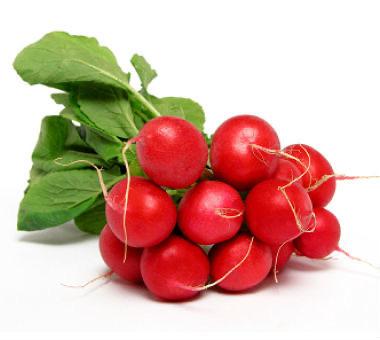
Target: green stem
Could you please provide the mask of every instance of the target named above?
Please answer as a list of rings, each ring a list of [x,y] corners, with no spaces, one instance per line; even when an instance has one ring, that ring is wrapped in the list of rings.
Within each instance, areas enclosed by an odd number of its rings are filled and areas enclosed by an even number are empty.
[[[111,73],[96,66],[85,62],[85,61],[78,59],[74,59],[72,60],[82,64],[83,64],[95,70],[105,76],[111,79],[115,82],[119,84],[126,90],[129,92],[139,100],[148,110],[151,114],[152,118],[158,117],[161,116],[161,115],[155,107],[142,95],[132,87],[129,83],[124,80],[117,77]]]
[[[161,115],[153,105],[142,95],[132,87],[129,83],[124,82],[121,84],[123,84],[128,92],[129,92],[139,100],[149,111],[152,114],[153,118],[161,116]]]

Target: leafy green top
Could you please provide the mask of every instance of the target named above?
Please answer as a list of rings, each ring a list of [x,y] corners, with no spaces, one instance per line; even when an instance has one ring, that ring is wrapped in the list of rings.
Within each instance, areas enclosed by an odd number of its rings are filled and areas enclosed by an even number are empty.
[[[148,92],[148,86],[157,74],[144,57],[135,54],[130,61],[141,81],[141,89],[137,90],[130,85],[130,73],[125,73],[118,64],[116,58],[108,48],[100,45],[96,39],[83,36],[70,35],[64,32],[52,32],[22,50],[14,60],[14,67],[22,79],[31,84],[41,84],[64,91],[51,95],[56,103],[65,106],[58,116],[48,116],[43,119],[39,138],[32,155],[33,165],[30,174],[29,185],[19,208],[18,225],[19,230],[36,230],[56,226],[73,219],[81,230],[91,233],[99,233],[105,220],[104,213],[104,202],[95,170],[82,162],[63,167],[56,162],[57,157],[64,165],[80,159],[88,161],[102,168],[106,185],[110,187],[123,177],[124,167],[121,155],[122,148],[126,140],[138,135],[139,131],[147,121],[161,115],[173,115],[186,119],[203,132],[205,117],[202,107],[191,99],[175,97],[158,98]],[[126,152],[132,175],[145,176],[138,163],[134,145]],[[184,191],[168,191],[176,203],[183,196]]]

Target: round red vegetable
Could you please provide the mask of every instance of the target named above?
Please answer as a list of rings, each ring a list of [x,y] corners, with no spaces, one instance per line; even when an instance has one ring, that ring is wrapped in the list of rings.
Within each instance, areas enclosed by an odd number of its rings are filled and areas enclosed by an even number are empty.
[[[253,144],[272,149],[279,149],[280,145],[278,137],[274,129],[265,121],[257,116],[247,115],[241,115],[229,119],[222,124],[216,131],[212,140],[210,155],[211,165],[215,175],[219,179],[224,181],[233,186],[239,190],[249,190],[257,183],[266,178],[270,177],[276,169],[278,159],[277,156],[253,148]]]
[[[311,223],[310,228],[315,227],[315,231],[308,233],[304,233],[293,242],[296,248],[301,254],[310,258],[314,258],[321,259],[331,254],[334,250],[338,250],[338,246],[340,238],[340,225],[338,219],[329,211],[323,208],[314,208],[315,218],[315,226],[313,220]]]
[[[317,182],[325,175],[333,175],[334,173],[332,167],[325,157],[319,152],[310,146],[303,144],[288,145],[283,151],[299,159],[303,163],[301,164],[294,160],[289,160],[303,173],[309,165],[309,156],[310,158],[310,166],[307,172],[302,179],[303,186],[307,189],[312,189],[312,186]],[[332,177],[312,191],[308,191],[314,207],[324,207],[330,202],[334,195],[336,187],[336,178]]]
[[[274,173],[271,177],[271,178],[283,180],[289,182],[291,182],[302,175],[303,171],[302,173],[297,166],[290,161],[289,160],[280,158],[278,161],[278,165],[275,172]],[[296,183],[301,183],[302,185],[302,177],[295,182]]]
[[[238,192],[233,188],[227,184],[217,181],[203,181],[187,192],[180,203],[178,213],[178,220],[179,226],[182,231],[190,240],[203,245],[208,245],[224,241],[234,236],[240,228],[243,221],[244,204]]]
[[[272,265],[272,255],[269,246],[257,240],[254,240],[249,254],[245,261],[228,276],[217,285],[227,291],[242,291],[250,289],[262,282],[268,274]],[[221,278],[242,260],[247,253],[251,242],[251,235],[246,233],[239,234],[232,239],[213,246],[209,254],[211,267],[211,272],[212,282]]]
[[[137,145],[136,150],[139,163],[144,171],[150,179],[159,185],[177,189],[187,187],[196,181],[201,175],[206,165],[208,157],[208,148],[205,139],[202,135],[192,124],[185,120],[177,117],[163,116],[154,119],[146,123],[136,139]]]
[[[281,248],[279,252],[278,251],[279,247],[279,246],[275,245],[275,246],[271,245],[270,247],[272,252],[272,260],[273,258],[272,268],[272,270],[276,264],[276,271],[278,272],[282,271],[288,262],[295,249],[293,242],[286,242]],[[277,257],[277,263],[275,263],[276,259],[276,255]]]
[[[101,233],[99,239],[99,247],[102,258],[108,267],[121,278],[131,282],[138,283],[142,281],[142,278],[140,268],[140,261],[142,253],[142,249],[129,247],[127,249],[127,257],[124,263],[124,256],[125,246],[112,232],[109,226],[106,224]]]
[[[284,194],[278,189],[289,183],[285,181],[274,179],[270,179],[262,182],[255,186],[249,193],[246,199],[246,209],[245,214],[248,227],[257,238],[266,243],[272,245],[278,245],[291,240],[299,235],[302,228],[306,229],[309,225],[312,215],[312,204],[308,194],[304,188],[298,184],[293,184],[286,188],[285,191],[298,217],[299,222],[302,226],[297,225],[296,218]]]
[[[148,247],[159,243],[169,236],[176,224],[176,207],[171,198],[166,192],[154,184],[150,181],[140,177],[131,177],[129,195],[125,223],[127,234],[127,245],[134,247]],[[127,184],[127,179],[123,179],[114,186],[107,197],[106,204],[106,214],[107,222],[115,235],[124,242],[126,238],[123,222],[124,207]]]
[[[141,271],[144,282],[151,293],[162,299],[176,301],[190,299],[200,293],[192,288],[205,285],[209,276],[209,262],[207,257],[203,250],[198,246],[178,236],[174,235],[161,243],[153,247],[144,249],[141,261]]]

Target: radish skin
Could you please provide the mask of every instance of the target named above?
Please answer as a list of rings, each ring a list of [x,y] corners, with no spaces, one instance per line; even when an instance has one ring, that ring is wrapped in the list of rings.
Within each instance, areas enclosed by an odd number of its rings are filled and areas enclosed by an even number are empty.
[[[326,209],[322,208],[314,208],[315,218],[315,232],[303,234],[294,241],[294,244],[297,250],[303,255],[310,258],[321,259],[329,255],[334,251],[339,249],[339,243],[341,230],[339,222],[335,215]]]
[[[245,261],[221,282],[217,285],[221,288],[228,291],[245,291],[251,289],[256,286],[266,278],[272,266],[272,254],[269,246],[257,240],[253,240],[251,251]],[[214,245],[209,254],[211,269],[211,277],[214,282],[222,277],[242,259],[246,254],[251,242],[251,236],[246,233],[236,235],[233,239]]]
[[[232,187],[222,182],[216,181],[202,181],[186,193],[180,203],[178,211],[178,223],[181,230],[189,239],[199,244],[205,245],[209,245],[221,242],[231,238],[237,233],[241,226],[243,221],[244,204],[238,192]]]
[[[288,182],[276,179],[269,179],[258,184],[250,191],[246,199],[246,209],[245,213],[247,225],[251,231],[257,238],[266,243],[272,245],[281,245],[282,243],[290,241],[300,235],[304,231],[300,227],[307,229],[312,218],[312,204],[308,194],[304,188],[298,184],[292,184],[285,189],[288,201],[280,188],[288,185]],[[300,225],[296,224],[298,219]],[[294,212],[291,206],[293,206]]]
[[[271,177],[272,178],[282,180],[289,182],[291,182],[296,179],[301,178],[294,182],[296,183],[300,183],[302,186],[302,181],[301,177],[303,172],[293,163],[287,159],[283,159],[281,157],[278,161],[278,165],[275,172],[274,173]]]
[[[170,196],[163,190],[147,179],[132,176],[130,182],[130,188],[127,208],[125,216],[125,227],[123,223],[124,207],[127,185],[127,179],[124,179],[116,184],[109,193],[106,202],[106,216],[108,224],[118,239],[133,247],[147,247],[155,245],[159,243],[169,236],[176,224],[176,207]]]
[[[209,275],[209,262],[207,256],[199,246],[190,242],[179,236],[173,235],[163,242],[156,246],[144,249],[141,261],[141,271],[144,282],[150,292],[157,297],[164,300],[179,301],[190,299],[198,295],[200,293],[192,288],[206,285]]]
[[[195,182],[201,175],[206,165],[208,157],[208,148],[205,139],[199,131],[190,123],[182,118],[167,116],[163,116],[154,119],[146,123],[135,140],[137,144],[136,149],[138,161],[144,171],[151,180],[160,186],[164,186],[175,189],[186,188]]]
[[[101,233],[99,239],[99,247],[101,255],[105,263],[112,271],[114,273],[125,280],[134,283],[140,283],[142,279],[140,268],[140,262],[143,249],[128,247],[128,256],[125,262],[123,262],[125,245],[113,234],[109,226],[106,224]]]
[[[274,129],[264,120],[256,116],[250,115],[242,115],[231,118],[226,121],[216,130],[211,143],[210,158],[212,168],[217,179],[219,179],[231,185],[240,191],[251,189],[257,183],[271,176],[274,172],[277,166],[278,159],[276,155],[272,155],[256,150],[252,146],[253,144],[260,145],[267,148],[274,149],[279,149],[280,145],[278,137]]]
[[[272,269],[274,269],[278,272],[280,272],[283,270],[290,259],[295,250],[295,246],[294,246],[293,242],[287,242],[282,246],[280,250],[279,251],[279,246],[270,246],[271,249],[273,262],[272,263]],[[277,263],[276,260],[276,256],[277,258]]]
[[[308,169],[307,173],[303,176],[302,181],[304,187],[309,190],[309,194],[314,207],[325,207],[332,199],[334,195],[336,187],[336,178],[333,176],[313,190],[311,190],[314,184],[318,182],[323,176],[334,175],[334,172],[332,167],[326,158],[318,151],[310,146],[303,144],[288,145],[283,151],[299,159],[302,164],[298,163],[293,160],[289,160],[302,172],[307,168]]]

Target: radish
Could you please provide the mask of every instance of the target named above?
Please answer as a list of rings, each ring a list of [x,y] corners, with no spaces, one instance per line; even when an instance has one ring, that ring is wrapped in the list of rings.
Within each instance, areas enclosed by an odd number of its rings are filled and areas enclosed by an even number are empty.
[[[242,257],[244,259],[251,242],[251,236],[246,233],[236,235],[233,239],[213,246],[209,254],[211,269],[211,274],[212,280],[219,280],[234,268],[237,264],[241,263],[237,268],[221,281],[217,285],[223,289],[230,291],[244,291],[252,288],[262,282],[268,274],[272,265],[272,258],[271,249],[265,244],[257,240],[253,240],[249,254],[241,264]]]
[[[207,257],[203,250],[198,246],[176,235],[172,236],[160,244],[153,247],[144,249],[141,261],[141,271],[143,280],[150,292],[160,299],[176,301],[189,299],[199,294],[199,291],[189,288],[194,287],[202,286],[207,282],[209,275],[209,262]]]
[[[178,211],[178,223],[181,230],[190,240],[203,245],[210,245],[216,243],[221,242],[233,237],[239,230],[243,221],[244,204],[238,192],[232,187],[222,182],[216,181],[202,181],[186,193],[180,203]]]
[[[335,250],[340,250],[339,245],[338,247],[340,236],[340,225],[338,219],[329,211],[323,208],[314,208],[315,218],[315,230],[311,233],[304,233],[293,242],[296,248],[301,254],[310,258],[321,259],[331,254]]]
[[[270,179],[262,182],[255,186],[249,193],[246,199],[246,209],[245,213],[247,225],[251,231],[257,238],[266,243],[272,245],[280,245],[295,238],[301,233],[305,231],[309,224],[313,215],[312,204],[307,191],[299,184],[290,184],[286,181],[275,179]]]
[[[145,123],[138,136],[131,140],[137,143],[136,151],[139,163],[144,171],[151,180],[160,186],[164,186],[176,189],[187,187],[195,182],[201,175],[206,165],[208,157],[208,148],[205,139],[202,135],[192,124],[185,120],[177,117],[166,116],[162,116]]]
[[[292,254],[294,253],[295,249],[293,242],[286,242],[279,250],[279,246],[275,246],[271,245],[270,247],[272,252],[272,257],[273,261],[272,265],[272,269],[274,269],[278,272],[282,271],[288,262]]]
[[[302,185],[302,180],[300,177],[302,177],[302,173],[296,165],[287,159],[283,159],[281,157],[278,161],[278,165],[276,170],[272,176],[270,177],[273,178],[278,179],[290,182],[298,178],[300,178],[300,179],[295,182],[297,183],[301,183]]]
[[[124,179],[118,182],[111,190],[106,199],[106,214],[107,222],[112,230],[116,237],[130,246],[135,247],[147,247],[155,245],[167,238],[175,227],[176,221],[176,207],[170,196],[163,190],[148,180],[140,177],[131,177],[130,180],[127,208],[125,204],[126,200],[126,191],[128,184],[128,179]]]
[[[336,179],[334,175],[334,172],[330,164],[322,154],[310,146],[303,144],[288,145],[284,150],[284,152],[293,156],[300,160],[301,164],[292,159],[288,159],[303,172],[307,168],[307,173],[303,176],[302,181],[303,185],[308,191],[314,207],[324,207],[332,200],[336,187]],[[325,177],[327,181],[323,181]]]
[[[334,251],[338,251],[351,259],[368,265],[379,271],[380,268],[368,261],[352,255],[339,247],[340,233],[341,229],[338,219],[329,211],[323,208],[315,208],[314,212],[315,214],[315,223],[313,223],[314,232],[303,234],[294,241],[297,255],[304,256],[315,259],[322,259],[329,255]]]
[[[247,115],[241,115],[229,119],[222,124],[216,131],[213,137],[211,145],[210,158],[212,168],[216,177],[226,182],[239,190],[249,190],[257,183],[271,176],[276,168],[278,159],[276,155],[268,154],[254,148],[255,144],[272,149],[279,149],[280,145],[278,137],[274,129],[265,121],[257,116]]]
[[[128,256],[125,262],[123,262],[125,245],[114,235],[108,225],[106,225],[101,232],[99,239],[99,246],[101,255],[104,261],[111,271],[123,279],[134,283],[138,283],[142,281],[142,278],[140,268],[140,262],[143,249],[128,247]]]

